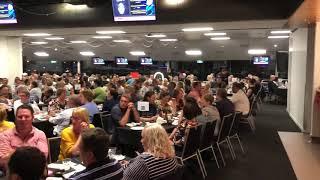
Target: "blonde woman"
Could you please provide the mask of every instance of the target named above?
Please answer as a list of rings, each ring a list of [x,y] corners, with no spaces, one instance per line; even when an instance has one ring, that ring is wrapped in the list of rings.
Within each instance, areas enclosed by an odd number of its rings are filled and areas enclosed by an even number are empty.
[[[93,125],[89,123],[89,115],[88,111],[84,108],[79,107],[81,108],[76,108],[73,112],[71,118],[72,125],[69,127],[64,129],[61,133],[61,140],[60,149],[59,160],[64,160],[62,159],[68,158],[79,155],[79,147],[81,132],[86,129],[89,128],[94,128],[94,126]]]
[[[175,152],[173,147],[170,142],[169,138],[164,128],[161,125],[155,124],[154,125],[146,126],[142,132],[142,137],[141,142],[144,148],[144,152],[137,157],[126,167],[124,171],[123,180],[152,180],[170,174],[174,172],[178,166],[177,162],[175,158]]]
[[[7,105],[4,104],[0,104],[0,133],[6,130],[11,129],[15,127],[14,123],[10,122],[9,122],[5,119],[7,119],[7,115],[6,108],[7,110]]]

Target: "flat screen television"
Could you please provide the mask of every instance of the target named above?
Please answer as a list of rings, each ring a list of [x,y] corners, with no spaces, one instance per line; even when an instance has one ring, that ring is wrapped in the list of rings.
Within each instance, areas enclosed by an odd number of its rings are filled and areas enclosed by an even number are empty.
[[[156,5],[156,0],[112,0],[113,12],[114,17],[114,21],[149,21],[156,20],[156,10],[155,3]]]
[[[105,60],[103,58],[99,57],[93,57],[92,60],[93,64],[98,65],[104,65],[105,64]]]
[[[17,21],[15,11],[12,3],[1,3],[0,1],[0,24],[12,24],[17,23]]]
[[[128,59],[124,57],[115,57],[116,64],[119,65],[128,65]]]
[[[153,59],[150,57],[141,57],[140,60],[141,65],[152,65],[153,63]]]
[[[268,65],[271,59],[270,56],[254,56],[252,57],[253,63],[253,64],[260,65]]]

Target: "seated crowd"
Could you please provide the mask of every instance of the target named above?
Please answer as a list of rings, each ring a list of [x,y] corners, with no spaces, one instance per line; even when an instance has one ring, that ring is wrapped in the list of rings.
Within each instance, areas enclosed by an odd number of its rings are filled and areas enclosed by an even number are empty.
[[[175,158],[175,150],[181,150],[184,142],[185,129],[213,121],[217,121],[214,134],[218,135],[219,127],[224,116],[237,111],[241,112],[243,116],[248,116],[253,98],[258,95],[261,86],[258,77],[250,77],[240,80],[223,71],[215,76],[210,74],[205,82],[199,82],[194,75],[171,77],[161,81],[152,76],[141,76],[138,80],[128,77],[93,75],[89,77],[66,73],[60,76],[47,74],[40,76],[36,73],[16,79],[13,85],[9,85],[6,78],[0,79],[0,170],[16,179],[27,179],[32,176],[34,180],[46,176],[45,169],[48,152],[48,145],[45,133],[32,125],[38,114],[45,113],[44,119],[54,125],[53,135],[61,137],[59,160],[75,157],[80,157],[86,169],[73,175],[69,179],[155,179],[174,172],[179,167]],[[179,117],[178,125],[169,135],[162,126],[157,124],[147,125],[143,128],[141,142],[144,152],[131,160],[120,163],[107,156],[109,146],[118,144],[118,138],[117,127],[125,127],[127,123],[136,122],[156,122],[160,120],[170,120],[174,115]],[[99,110],[110,113],[113,127],[113,134],[108,134],[102,129],[93,125],[94,115],[100,112]],[[148,102],[148,111],[138,111],[138,101]],[[30,167],[23,169],[21,163],[29,161],[33,161],[35,170]],[[10,113],[15,118],[9,122]]]

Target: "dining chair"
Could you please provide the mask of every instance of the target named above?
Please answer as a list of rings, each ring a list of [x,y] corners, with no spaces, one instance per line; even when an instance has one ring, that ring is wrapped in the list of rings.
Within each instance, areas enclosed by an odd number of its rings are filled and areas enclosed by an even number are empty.
[[[233,149],[234,153],[235,152],[232,144],[231,139],[237,139],[238,142],[243,154],[245,153],[242,143],[239,137],[239,125],[242,114],[242,112],[235,112],[233,118],[233,120],[232,125],[228,134],[228,139],[232,149]],[[235,156],[235,153],[234,154]]]
[[[52,163],[57,161],[58,159],[58,155],[59,157],[60,151],[61,137],[54,137],[46,139],[48,140],[48,148],[49,152],[48,155],[49,153],[48,159],[49,157],[49,163]]]

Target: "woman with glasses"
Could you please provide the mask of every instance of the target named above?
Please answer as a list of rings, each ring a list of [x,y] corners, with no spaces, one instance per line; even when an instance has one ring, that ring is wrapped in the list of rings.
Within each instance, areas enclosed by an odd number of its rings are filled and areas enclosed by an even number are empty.
[[[59,160],[63,160],[63,159],[72,157],[80,155],[79,154],[79,147],[81,132],[86,129],[89,128],[94,128],[94,126],[93,125],[89,123],[89,115],[88,111],[84,108],[79,107],[74,110],[71,117],[71,123],[72,123],[70,127],[64,129],[61,134],[61,140],[60,149]]]

